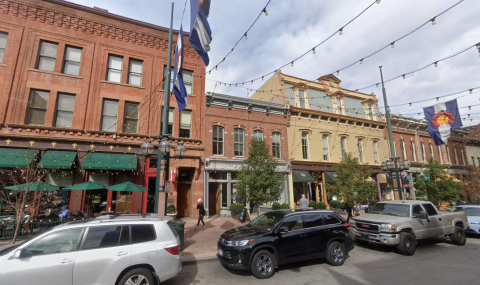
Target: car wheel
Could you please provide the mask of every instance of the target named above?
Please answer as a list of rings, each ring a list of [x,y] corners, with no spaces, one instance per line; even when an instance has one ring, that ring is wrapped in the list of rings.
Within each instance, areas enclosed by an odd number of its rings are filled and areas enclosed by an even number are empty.
[[[327,251],[327,255],[326,259],[327,263],[333,266],[339,266],[343,265],[344,261],[345,261],[346,253],[344,244],[337,241],[334,241],[329,244]]]
[[[400,235],[399,241],[400,241],[397,247],[398,251],[402,254],[405,255],[410,256],[414,254],[416,250],[416,241],[413,235],[409,233],[405,232],[401,232]]]
[[[155,285],[154,281],[153,276],[150,270],[143,268],[137,268],[129,271],[123,275],[118,284],[121,285],[128,285],[132,284],[141,285]]]
[[[454,231],[454,233],[450,235],[450,238],[453,243],[457,245],[465,245],[466,241],[466,234],[462,227],[458,226],[455,226]]]
[[[269,278],[275,274],[275,258],[273,254],[266,250],[259,250],[254,256],[251,265],[251,272],[256,278],[263,279]]]

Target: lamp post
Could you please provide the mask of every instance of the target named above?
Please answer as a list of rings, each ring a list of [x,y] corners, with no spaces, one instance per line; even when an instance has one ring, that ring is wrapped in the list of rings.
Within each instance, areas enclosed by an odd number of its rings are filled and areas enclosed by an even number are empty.
[[[408,170],[409,169],[411,164],[410,161],[406,160],[401,161],[400,162],[399,157],[390,157],[390,159],[385,162],[383,162],[381,166],[382,170],[390,172],[395,172],[396,176],[398,190],[399,196],[399,200],[403,200],[402,186],[400,182],[400,177],[399,173],[404,170]]]

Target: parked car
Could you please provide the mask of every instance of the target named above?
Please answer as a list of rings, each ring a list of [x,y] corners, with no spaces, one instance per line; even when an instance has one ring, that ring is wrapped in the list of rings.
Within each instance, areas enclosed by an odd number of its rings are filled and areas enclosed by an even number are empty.
[[[352,232],[356,242],[365,244],[370,242],[393,246],[396,246],[399,252],[405,255],[414,255],[416,248],[416,240],[434,237],[449,236],[453,243],[459,245],[464,245],[466,242],[466,237],[465,230],[469,227],[465,213],[458,212],[440,213],[437,209],[431,202],[425,201],[406,200],[404,201],[397,201],[379,202],[375,204],[367,214],[352,219],[350,223]]]
[[[171,218],[152,215],[143,216],[135,215],[129,215],[98,219],[77,221],[57,226],[50,231],[21,244],[0,250],[0,285],[7,284],[63,284],[83,285],[100,284],[117,285],[132,284],[157,284],[178,275],[182,267],[179,252],[180,241],[177,233],[168,222]]]
[[[468,205],[460,205],[456,206],[453,210],[455,212],[463,212],[467,215],[468,223],[469,227],[466,232],[469,233],[476,234],[480,234],[480,205],[470,205],[466,204]]]
[[[343,265],[348,254],[355,246],[349,233],[349,226],[339,214],[331,211],[312,211],[293,213],[288,211],[276,210],[261,215],[247,225],[232,229],[223,233],[218,241],[218,252],[217,256],[223,265],[230,268],[251,271],[255,277],[262,279],[273,276],[277,267],[282,264],[316,258],[326,258],[327,262],[334,266]]]

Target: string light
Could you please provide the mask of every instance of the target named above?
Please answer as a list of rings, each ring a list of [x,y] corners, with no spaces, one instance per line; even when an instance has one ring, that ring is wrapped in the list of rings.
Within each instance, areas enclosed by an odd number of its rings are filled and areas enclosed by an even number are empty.
[[[393,42],[390,44],[392,49],[393,48],[395,47],[395,42]]]
[[[268,13],[266,9],[263,9],[263,14],[264,12],[265,16],[268,16]]]
[[[434,62],[435,67],[438,67],[438,62]]]
[[[264,76],[262,76],[262,81],[264,81]]]
[[[210,69],[209,74],[211,74],[211,70]]]
[[[471,106],[468,106],[468,109],[471,110]]]
[[[438,98],[437,96],[436,101],[439,101],[439,97]]]
[[[294,62],[292,60],[291,65],[292,68],[294,66]]]
[[[340,28],[339,31],[339,35],[343,35],[343,28]]]
[[[339,75],[339,70],[337,70],[337,75]]]
[[[233,51],[233,47],[230,51],[231,54]]]
[[[431,19],[432,25],[436,25],[436,18],[434,18],[432,20]]]
[[[376,3],[379,4],[380,4],[381,0],[377,0]]]
[[[253,79],[251,82],[252,86],[253,84]]]
[[[245,36],[245,40],[248,40],[247,33],[245,33],[244,38]]]
[[[473,93],[473,89],[470,89],[469,92],[471,95]]]
[[[215,70],[218,70],[218,66],[215,66]]]
[[[316,52],[314,47],[312,50],[313,54],[317,53]]]
[[[363,64],[363,60],[365,59],[361,59],[360,62],[360,64]]]
[[[379,83],[377,83],[376,85],[377,89],[379,87]]]
[[[406,79],[406,75],[404,73],[403,78],[404,79]]]
[[[409,106],[412,107],[412,103],[409,103]]]
[[[222,63],[225,62],[225,58],[223,58],[222,61]]]

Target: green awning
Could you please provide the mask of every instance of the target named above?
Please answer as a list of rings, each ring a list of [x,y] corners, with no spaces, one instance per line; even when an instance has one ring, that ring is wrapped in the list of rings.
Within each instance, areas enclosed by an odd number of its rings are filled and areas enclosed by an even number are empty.
[[[77,151],[63,151],[47,150],[41,159],[40,163],[38,164],[38,168],[51,169],[71,169],[74,167],[75,159],[77,155]]]
[[[337,173],[335,172],[325,172],[325,182],[328,183],[336,183],[337,179]]]
[[[37,157],[38,153],[38,150],[30,149],[6,148],[0,148],[0,168],[13,168],[17,167],[22,168],[27,168],[31,163],[33,159]]]
[[[133,171],[137,170],[137,155],[129,154],[103,153],[88,153],[82,165],[82,169],[89,170],[126,170]]]
[[[293,170],[293,182],[315,182],[314,178],[310,175],[308,171],[302,170]]]

